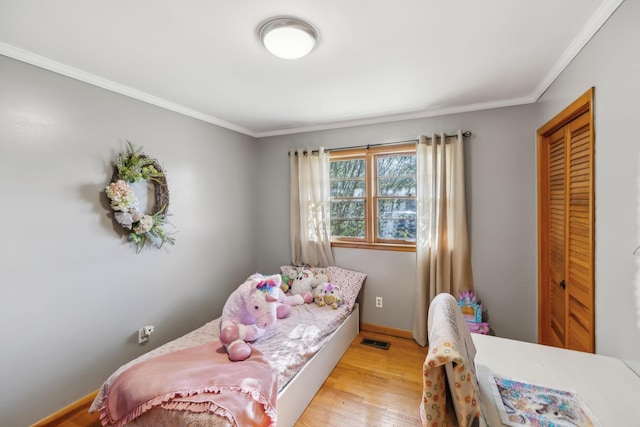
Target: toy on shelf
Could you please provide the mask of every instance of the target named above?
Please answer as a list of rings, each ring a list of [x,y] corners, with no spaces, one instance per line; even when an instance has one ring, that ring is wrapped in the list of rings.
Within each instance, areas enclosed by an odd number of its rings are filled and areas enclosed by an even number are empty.
[[[488,334],[489,332],[489,324],[482,321],[482,305],[473,292],[467,289],[459,294],[458,303],[468,327],[471,333]]]

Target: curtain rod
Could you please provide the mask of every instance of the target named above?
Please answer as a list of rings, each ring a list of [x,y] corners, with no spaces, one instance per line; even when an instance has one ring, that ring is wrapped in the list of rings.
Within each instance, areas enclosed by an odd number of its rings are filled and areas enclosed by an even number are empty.
[[[407,140],[390,142],[373,144],[364,145],[347,147],[329,148],[324,150],[328,152],[336,151],[340,151],[365,148],[367,149],[373,147],[384,146],[397,145],[411,143],[417,143],[419,139],[410,139],[412,140]],[[468,138],[473,134],[469,131],[466,131],[462,133],[463,138]],[[317,154],[319,150],[313,150],[311,154]],[[450,137],[456,135],[451,135],[445,134],[445,137]],[[426,137],[427,140],[431,140],[431,137]],[[302,154],[307,154],[306,149]],[[291,155],[291,149],[288,154]]]

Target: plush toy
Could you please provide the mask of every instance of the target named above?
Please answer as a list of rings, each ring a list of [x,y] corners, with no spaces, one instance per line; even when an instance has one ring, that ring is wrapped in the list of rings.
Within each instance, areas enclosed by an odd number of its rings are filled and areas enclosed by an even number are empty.
[[[343,304],[343,297],[340,289],[336,286],[330,283],[324,283],[319,286],[319,290],[315,298],[316,303],[321,307],[325,305],[330,306],[334,309],[336,309]]]
[[[318,286],[324,283],[326,283],[330,281],[328,276],[326,274],[320,273],[316,273],[318,274],[315,274],[311,282],[312,292],[315,300],[315,297],[319,291]]]
[[[314,302],[320,306],[321,306],[325,305],[323,299],[325,287],[330,283],[326,282],[318,285],[314,288]]]
[[[291,310],[291,306],[300,305],[306,303],[305,299],[300,295],[291,295],[285,294],[285,291],[283,289],[284,285],[280,282],[278,294],[278,299],[277,318],[285,318],[290,314]],[[259,280],[272,279],[276,281],[278,280],[275,276],[283,277],[281,275],[265,276],[258,273],[251,275],[249,279]]]
[[[286,296],[280,288],[281,282],[280,274],[266,277],[259,274],[255,274],[250,277],[233,292],[227,300],[222,311],[221,322],[220,340],[225,347],[229,355],[229,359],[233,361],[241,361],[247,359],[251,353],[251,348],[247,343],[255,340],[264,335],[265,330],[274,324],[277,318],[284,318],[290,314],[292,305],[304,304],[304,300],[300,295],[294,296]]]
[[[289,291],[293,282],[294,278],[286,274],[280,274],[282,283],[280,287],[285,293]]]
[[[313,302],[312,283],[314,276],[312,271],[304,268],[301,268],[297,273],[291,285],[291,295],[301,295],[306,303],[310,303]]]

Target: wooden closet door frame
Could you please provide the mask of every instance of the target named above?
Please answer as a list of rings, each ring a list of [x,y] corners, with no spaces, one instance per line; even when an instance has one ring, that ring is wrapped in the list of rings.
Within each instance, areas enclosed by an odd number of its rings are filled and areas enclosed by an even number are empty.
[[[595,230],[595,197],[594,184],[595,180],[594,169],[594,157],[595,135],[593,113],[594,86],[592,87],[544,125],[537,130],[538,214],[538,342],[542,342],[544,329],[550,322],[549,307],[548,303],[550,296],[548,285],[549,257],[548,257],[550,242],[545,224],[549,221],[545,215],[548,205],[545,196],[549,178],[540,174],[542,162],[547,161],[545,153],[546,148],[545,144],[551,134],[565,126],[584,113],[588,112],[589,119],[591,146],[591,163],[590,167],[591,181],[591,196],[592,200],[590,212],[592,230]],[[595,232],[591,234],[591,281],[593,285],[592,294],[595,298],[595,277],[594,272],[595,250]],[[590,345],[595,353],[595,301],[592,301],[592,323],[594,342]],[[569,317],[568,302],[568,297],[565,297],[565,312]],[[565,322],[565,346],[568,329],[567,321]],[[568,233],[568,223],[566,227]]]

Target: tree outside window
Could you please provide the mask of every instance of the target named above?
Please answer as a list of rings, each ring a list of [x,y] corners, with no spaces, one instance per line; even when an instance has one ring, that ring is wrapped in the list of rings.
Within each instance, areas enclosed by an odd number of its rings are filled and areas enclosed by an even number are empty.
[[[377,147],[365,149],[331,152],[330,174],[331,184],[331,226],[332,242],[334,246],[363,247],[382,249],[415,250],[416,230],[416,166],[415,145]]]

